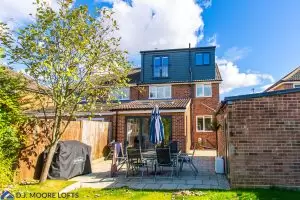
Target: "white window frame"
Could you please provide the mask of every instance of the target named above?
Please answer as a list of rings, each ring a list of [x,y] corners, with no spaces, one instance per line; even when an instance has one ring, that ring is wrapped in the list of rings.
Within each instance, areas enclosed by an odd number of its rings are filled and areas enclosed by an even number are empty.
[[[197,116],[196,117],[196,131],[199,132],[212,132],[212,130],[205,130],[205,118],[211,118],[211,123],[213,119],[213,116],[211,115],[199,115]],[[199,130],[198,127],[198,118],[202,118],[203,122],[203,127],[204,129],[203,130]]]
[[[170,99],[172,96],[172,86],[170,85],[150,85],[149,88],[149,99]],[[158,98],[157,95],[157,88],[160,87],[169,87],[170,89],[170,96],[166,96],[163,98]],[[156,88],[156,97],[151,97],[150,93],[151,95],[151,88]],[[165,94],[165,90],[164,88],[164,92]]]
[[[197,85],[196,83],[195,91],[195,95],[197,98],[200,97],[200,98],[203,97],[212,97],[212,84],[210,83],[198,83]],[[204,85],[210,85],[211,91],[211,95],[207,96],[205,96],[204,91]],[[202,90],[203,96],[199,96],[198,96],[197,92],[198,86],[202,85],[200,86],[202,86]]]
[[[120,88],[117,94],[116,95],[116,99],[121,100],[130,100],[130,87],[123,87],[125,88]],[[126,90],[126,93],[128,93],[128,95],[125,99],[124,96],[123,94],[122,97],[123,98],[119,98],[119,96],[121,92],[124,93],[123,90]]]
[[[293,88],[296,88],[295,86],[298,85],[300,86],[300,82],[298,83],[299,82],[293,84]],[[298,88],[300,88],[300,87],[297,87]]]

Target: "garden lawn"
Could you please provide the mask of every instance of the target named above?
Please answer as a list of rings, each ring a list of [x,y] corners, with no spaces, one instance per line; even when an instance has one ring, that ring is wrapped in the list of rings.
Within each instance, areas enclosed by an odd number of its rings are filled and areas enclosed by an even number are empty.
[[[300,191],[296,191],[276,189],[245,189],[227,190],[229,191],[221,190],[191,190],[190,194],[182,194],[177,191],[167,191],[135,190],[125,188],[113,189],[102,189],[83,188],[76,190],[72,191],[72,193],[78,195],[77,198],[67,198],[68,200],[75,199],[79,200],[83,199],[92,200],[122,200],[157,200],[159,199],[164,200],[173,199],[180,200],[178,199],[193,200],[197,199],[202,200],[229,199],[239,200],[237,199],[250,200],[277,200],[286,199],[291,200],[296,199],[300,199]],[[49,180],[42,184],[24,185],[20,185],[14,188],[13,193],[20,192],[23,194],[26,194],[26,198],[15,198],[16,200],[21,199],[33,199],[43,199],[36,197],[37,198],[29,197],[29,193],[55,193],[55,198],[43,198],[46,199],[67,199],[65,198],[58,198],[58,192],[67,186],[75,182],[67,181]]]

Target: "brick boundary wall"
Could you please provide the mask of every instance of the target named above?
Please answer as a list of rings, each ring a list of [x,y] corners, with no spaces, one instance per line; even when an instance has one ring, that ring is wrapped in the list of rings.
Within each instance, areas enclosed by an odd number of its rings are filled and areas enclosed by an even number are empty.
[[[267,187],[271,186],[295,188],[300,188],[300,92],[287,94],[249,99],[233,101],[231,105],[225,106],[224,112],[221,116],[227,115],[228,129],[228,158],[230,172],[229,177],[232,187]],[[219,154],[224,154],[224,148],[219,149]],[[224,141],[224,133],[222,133],[223,137],[219,137],[220,142]]]

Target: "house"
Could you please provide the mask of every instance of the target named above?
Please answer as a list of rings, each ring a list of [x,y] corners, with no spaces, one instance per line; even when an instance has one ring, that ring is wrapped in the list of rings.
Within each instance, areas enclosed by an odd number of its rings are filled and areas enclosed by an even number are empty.
[[[129,145],[135,145],[139,144],[143,149],[149,147],[149,125],[151,112],[155,105],[159,105],[165,132],[165,142],[172,140],[179,141],[180,148],[184,151],[189,150],[194,142],[198,142],[207,147],[215,148],[216,144],[216,135],[211,129],[211,121],[219,103],[219,86],[222,80],[218,67],[215,61],[215,47],[199,47],[195,48],[170,49],[158,50],[141,51],[141,68],[134,68],[129,75],[130,80],[130,87],[122,89],[123,93],[118,97],[121,103],[120,105],[113,107],[108,113],[101,113],[101,117],[106,121],[111,121],[113,125],[113,134],[116,140]]]
[[[232,187],[272,187],[270,186],[280,187],[299,188],[300,184],[300,168],[299,164],[300,156],[300,88],[292,88],[294,89],[281,90],[238,96],[226,97],[219,108],[217,117],[222,125],[222,129],[218,132],[218,154],[225,158],[226,171]]]
[[[299,88],[300,86],[300,66],[299,66],[291,72],[265,90],[265,92],[280,90],[282,90],[294,88]]]
[[[103,104],[98,105],[102,107],[93,112],[93,120],[112,122],[112,139],[123,143],[127,145],[140,146],[143,148],[147,148],[151,145],[149,141],[149,128],[151,113],[155,105],[159,106],[164,125],[165,139],[165,143],[171,140],[175,140],[179,142],[179,146],[182,151],[190,150],[195,142],[201,143],[204,148],[216,148],[216,136],[215,132],[211,130],[211,123],[215,112],[219,103],[219,86],[222,80],[218,67],[215,61],[215,47],[198,47],[196,48],[168,49],[158,50],[141,51],[141,67],[132,69],[128,76],[129,80],[129,87],[120,89],[123,91],[117,93],[118,104],[113,104],[103,107]],[[76,120],[88,119],[88,112],[76,112]],[[38,117],[44,116],[42,111],[33,111],[33,114]],[[50,110],[46,113],[50,117],[55,114]]]

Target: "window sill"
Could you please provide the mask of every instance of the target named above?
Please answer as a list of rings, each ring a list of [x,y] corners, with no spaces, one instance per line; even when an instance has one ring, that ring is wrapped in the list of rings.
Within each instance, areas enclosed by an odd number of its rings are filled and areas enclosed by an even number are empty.
[[[213,96],[197,96],[194,98],[211,98]]]
[[[213,131],[208,131],[200,130],[196,130],[196,133],[216,133]]]

